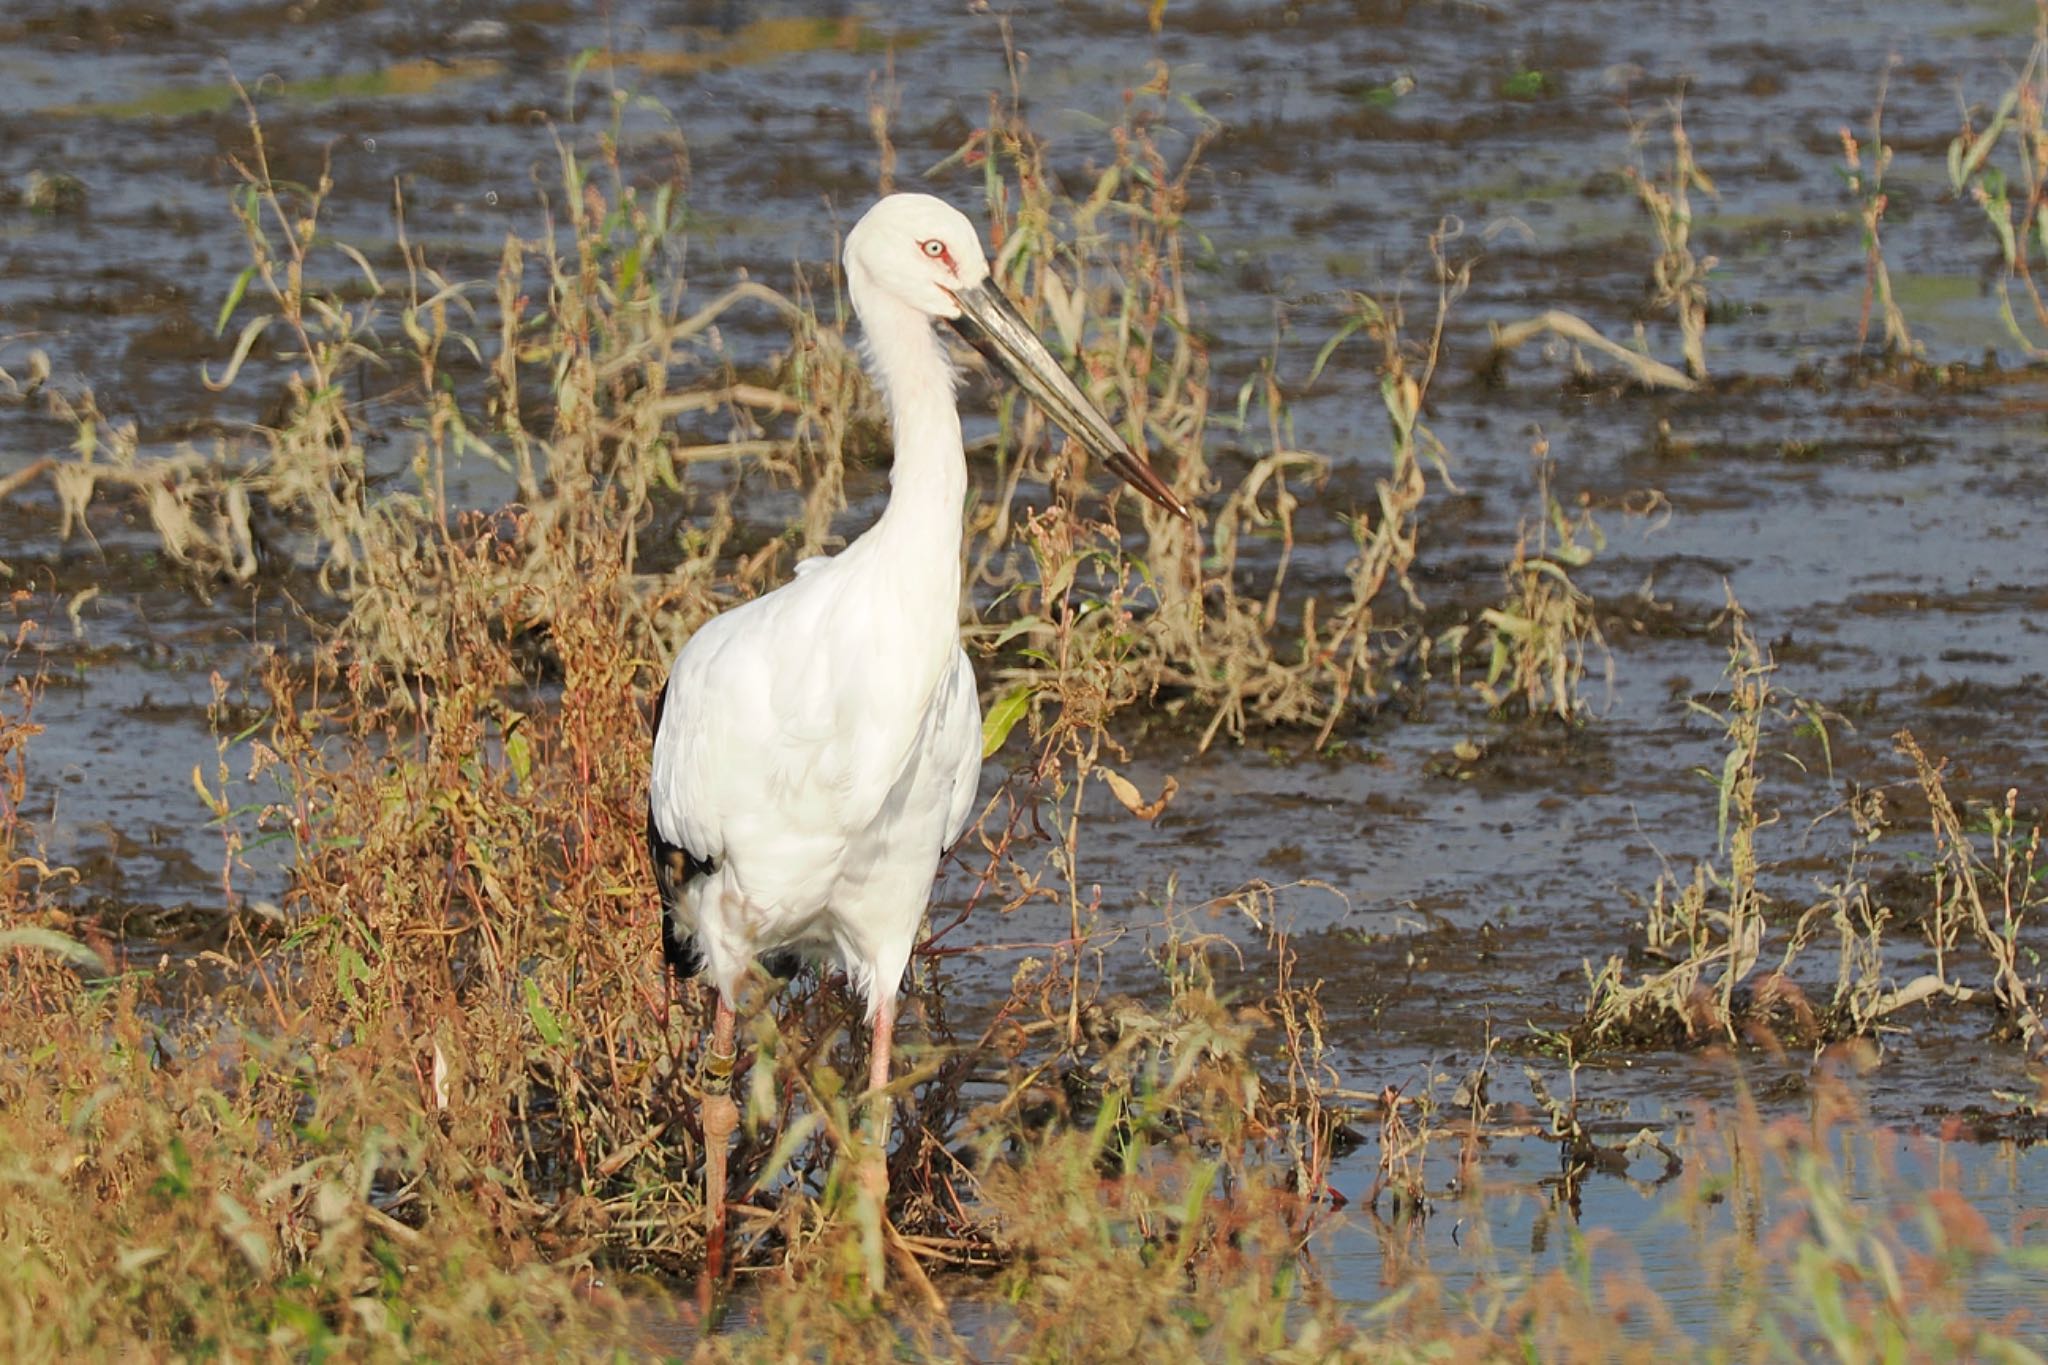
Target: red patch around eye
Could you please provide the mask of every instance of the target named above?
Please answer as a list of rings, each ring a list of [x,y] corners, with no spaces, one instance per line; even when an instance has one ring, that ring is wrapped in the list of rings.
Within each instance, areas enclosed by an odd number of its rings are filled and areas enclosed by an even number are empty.
[[[958,271],[950,250],[942,245],[939,258],[949,271],[957,277]]]

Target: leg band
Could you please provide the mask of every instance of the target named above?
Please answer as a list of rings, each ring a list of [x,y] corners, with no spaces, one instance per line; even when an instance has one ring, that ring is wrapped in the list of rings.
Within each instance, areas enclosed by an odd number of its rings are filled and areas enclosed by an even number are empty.
[[[736,1064],[736,1052],[720,1054],[714,1052],[707,1055],[704,1071],[703,1088],[706,1096],[722,1096],[730,1094],[732,1077]]]

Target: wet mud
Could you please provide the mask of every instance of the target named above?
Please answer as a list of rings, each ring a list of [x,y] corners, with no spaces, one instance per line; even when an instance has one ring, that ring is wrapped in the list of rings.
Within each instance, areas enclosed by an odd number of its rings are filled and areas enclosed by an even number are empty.
[[[1612,659],[1594,658],[1583,725],[1495,717],[1445,657],[1340,725],[1329,756],[1289,733],[1198,754],[1174,724],[1142,743],[1128,774],[1148,793],[1176,775],[1181,793],[1151,825],[1124,818],[1104,796],[1081,855],[1105,887],[1106,931],[1174,915],[1261,952],[1277,924],[1321,983],[1336,1066],[1356,1090],[1431,1087],[1500,1047],[1501,1095],[1524,1104],[1512,1058],[1559,1066],[1555,1042],[1584,1015],[1588,966],[1631,948],[1660,872],[1714,856],[1721,729],[1710,713],[1723,689],[1730,592],[1775,660],[1774,687],[1826,710],[1828,751],[1788,728],[1766,769],[1768,887],[1781,910],[1807,904],[1851,852],[1841,802],[1871,788],[1894,800],[1893,848],[1916,849],[1926,827],[1891,735],[1909,728],[1971,800],[2048,801],[2047,381],[1998,322],[1993,240],[1945,181],[1958,87],[1992,101],[2028,50],[2027,6],[1834,0],[1792,12],[1774,5],[1171,4],[1156,34],[1137,5],[1037,3],[913,12],[885,6],[685,3],[290,6],[222,0],[198,10],[22,1],[0,17],[0,371],[0,479],[68,446],[73,433],[46,413],[34,374],[91,390],[150,454],[243,436],[274,357],[225,394],[198,382],[232,347],[213,322],[244,255],[226,200],[246,134],[233,79],[259,94],[278,175],[333,178],[333,235],[390,260],[395,188],[412,232],[449,276],[487,274],[504,234],[539,222],[553,127],[602,127],[615,83],[668,111],[627,122],[626,156],[685,159],[689,277],[706,290],[820,267],[877,182],[868,101],[887,103],[902,184],[953,152],[1009,80],[1004,29],[1018,52],[1021,101],[1074,188],[1106,151],[1099,130],[1155,66],[1220,126],[1195,183],[1196,301],[1223,396],[1270,359],[1289,380],[1298,442],[1332,462],[1299,518],[1295,588],[1337,592],[1352,548],[1337,511],[1368,505],[1385,460],[1384,416],[1363,342],[1305,382],[1353,287],[1401,301],[1418,323],[1433,303],[1426,238],[1443,229],[1472,283],[1452,312],[1429,418],[1451,461],[1423,508],[1417,592],[1446,618],[1488,604],[1538,490],[1531,446],[1546,441],[1561,498],[1587,498],[1609,540],[1585,575]],[[12,617],[42,624],[15,664],[44,674],[32,800],[46,858],[78,868],[77,905],[150,949],[202,940],[221,887],[222,846],[189,777],[218,760],[212,675],[243,688],[258,647],[302,647],[327,605],[286,577],[234,589],[194,582],[164,558],[141,510],[103,499],[67,542],[47,482],[0,500],[0,552]],[[1649,300],[1653,241],[1623,172],[1663,164],[1665,106],[1676,98],[1717,196],[1696,196],[1696,245],[1714,257],[1708,381],[1695,393],[1645,392],[1606,362],[1553,339],[1495,355],[1491,329],[1557,307],[1675,362],[1678,330]],[[1979,1007],[1921,1011],[1856,1081],[1876,1117],[1909,1128],[2030,1145],[2037,1077]],[[1796,1105],[1813,1051],[1752,1037],[1733,1050],[1651,1045],[1591,1057],[1578,1092],[1632,1123],[1672,1124],[1745,1086]],[[1884,238],[1901,303],[1932,366],[1905,371],[1857,349],[1866,267],[1839,131],[1866,136],[1881,81],[1893,163]],[[970,926],[990,980],[1066,924],[1031,909]],[[1104,950],[1105,978],[1137,993],[1151,972],[1140,931]],[[725,340],[741,364],[783,340],[775,317],[734,314]],[[1639,1225],[1655,1203],[1620,1181],[1581,1216]],[[2000,1199],[2036,1204],[2048,1166],[2015,1154]],[[876,468],[856,473],[843,529],[858,529],[886,487]],[[281,895],[283,867],[254,858],[236,874],[249,897]],[[1385,1249],[1336,1251],[1362,1292],[1379,1275]],[[980,172],[953,169],[928,187],[976,205]],[[972,895],[973,868],[945,871],[935,916]],[[1540,1241],[1533,1198],[1497,1234]],[[1255,922],[1237,896],[1252,881],[1273,887]],[[771,526],[786,504],[769,496],[741,512]],[[498,491],[482,476],[462,497],[488,507]]]

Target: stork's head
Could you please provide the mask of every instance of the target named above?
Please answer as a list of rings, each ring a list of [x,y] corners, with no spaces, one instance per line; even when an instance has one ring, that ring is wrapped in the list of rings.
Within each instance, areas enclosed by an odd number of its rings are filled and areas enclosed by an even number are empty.
[[[933,317],[951,320],[961,316],[958,292],[981,285],[991,273],[975,229],[966,216],[942,200],[926,194],[902,193],[883,198],[863,216],[846,239],[844,258],[850,279],[864,282]]]
[[[1184,519],[1190,514],[1157,473],[1130,449],[1104,416],[1090,403],[996,284],[972,223],[954,207],[930,195],[905,193],[884,197],[864,215],[847,237],[844,255],[850,289],[857,310],[882,295],[929,317],[950,321],[985,355],[1012,375],[1050,417],[1112,469],[1158,505]],[[879,319],[866,317],[871,328]]]

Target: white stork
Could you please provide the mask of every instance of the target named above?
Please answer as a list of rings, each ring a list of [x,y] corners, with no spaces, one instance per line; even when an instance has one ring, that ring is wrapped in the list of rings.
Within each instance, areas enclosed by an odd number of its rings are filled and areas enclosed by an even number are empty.
[[[943,852],[961,835],[976,797],[982,741],[976,679],[959,639],[962,521],[969,487],[952,363],[935,321],[951,321],[1018,380],[1050,417],[1154,502],[1185,518],[1185,506],[1085,398],[995,284],[972,224],[961,212],[927,194],[894,194],[873,205],[847,237],[843,259],[850,296],[865,333],[869,365],[885,394],[896,443],[891,495],[879,519],[839,555],[800,562],[793,580],[706,623],[680,650],[656,707],[647,834],[663,902],[665,956],[681,977],[704,971],[717,991],[704,1110],[708,1277],[720,1274],[725,1222],[726,1146],[739,1117],[727,1091],[734,1062],[735,996],[749,965],[764,954],[785,968],[791,952],[834,952],[867,1004],[872,1030],[870,1092],[882,1138],[862,1179],[879,1196],[886,1190],[887,1095],[895,1004]]]

